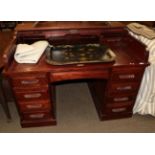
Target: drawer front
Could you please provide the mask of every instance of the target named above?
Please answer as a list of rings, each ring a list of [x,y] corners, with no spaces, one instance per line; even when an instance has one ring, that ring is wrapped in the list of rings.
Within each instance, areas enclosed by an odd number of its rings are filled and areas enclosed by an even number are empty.
[[[30,113],[22,113],[22,118],[25,120],[38,120],[51,118],[52,114],[51,112],[34,112]]]
[[[51,110],[51,105],[50,101],[46,100],[47,101],[40,101],[26,102],[19,102],[19,105],[20,111],[25,112],[30,112],[44,110]]]
[[[110,102],[106,104],[106,107],[111,108],[116,108],[129,106],[133,106],[134,102],[130,101],[131,102],[119,102],[115,103],[111,102],[113,103]]]
[[[109,103],[118,104],[116,103],[129,102],[133,102],[135,100],[136,96],[136,94],[122,94],[124,95],[120,94],[122,95],[116,95],[109,97],[106,98],[107,105]]]
[[[134,107],[130,106],[123,106],[121,107],[107,107],[104,111],[104,113],[111,115],[118,115],[128,113],[132,113],[132,108]]]
[[[34,87],[38,87],[43,85],[47,85],[48,83],[48,81],[45,75],[37,75],[35,76],[30,76],[24,77],[26,76],[22,77],[24,76],[20,77],[16,77],[12,78],[12,81],[13,87],[21,87],[22,89],[25,88]]]
[[[26,101],[41,100],[47,100],[49,97],[48,89],[36,89],[37,90],[22,91],[24,90],[20,91],[16,91],[15,89],[15,94],[18,101]]]
[[[111,79],[112,81],[127,82],[140,81],[143,74],[143,70],[124,70],[126,71],[121,72],[123,71],[118,72],[114,72],[112,75]]]
[[[137,91],[139,87],[139,83],[119,83],[115,84],[111,84],[110,87],[109,92],[110,94],[117,93],[128,93]]]
[[[97,71],[99,70],[93,70],[91,71],[86,71],[82,72],[78,71],[62,72],[54,73],[51,74],[51,80],[50,78],[51,82],[52,82],[67,80],[82,79],[93,79],[91,78],[98,79],[104,79],[102,78],[108,79],[109,77],[109,70]]]

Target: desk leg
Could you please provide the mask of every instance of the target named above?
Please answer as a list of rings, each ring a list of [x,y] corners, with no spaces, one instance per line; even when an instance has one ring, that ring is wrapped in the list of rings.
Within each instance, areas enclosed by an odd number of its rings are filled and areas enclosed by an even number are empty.
[[[5,86],[4,87],[4,83],[3,79],[4,81],[3,77],[1,77],[0,84],[0,88],[2,99],[1,98],[2,102],[3,103],[1,103],[7,117],[8,121],[12,120],[11,119],[11,116],[8,105],[6,97]]]
[[[105,103],[104,99],[106,90],[105,90],[106,88],[107,80],[103,79],[104,80],[93,80],[89,82],[88,81],[88,86],[92,97],[97,111],[100,119],[101,121],[103,117],[102,114],[102,109],[104,108],[105,104]]]

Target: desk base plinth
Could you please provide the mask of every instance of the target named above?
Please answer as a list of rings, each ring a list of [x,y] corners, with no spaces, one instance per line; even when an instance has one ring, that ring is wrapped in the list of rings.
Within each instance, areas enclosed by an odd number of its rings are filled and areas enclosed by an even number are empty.
[[[38,127],[43,126],[56,125],[57,123],[55,119],[51,118],[47,119],[41,120],[34,120],[36,121],[30,120],[21,120],[21,125],[23,128],[26,127]]]
[[[120,119],[132,117],[133,114],[131,113],[126,113],[115,115],[110,115],[102,114],[98,113],[99,115],[100,120],[103,121],[116,119]]]

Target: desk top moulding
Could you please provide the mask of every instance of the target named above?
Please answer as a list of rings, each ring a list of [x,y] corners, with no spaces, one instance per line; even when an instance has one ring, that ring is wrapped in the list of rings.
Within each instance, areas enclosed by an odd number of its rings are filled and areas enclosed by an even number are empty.
[[[16,30],[18,31],[29,30],[29,31],[34,30],[50,30],[54,29],[54,30],[71,29],[89,29],[93,28],[92,29],[96,28],[97,29],[111,27],[111,28],[114,27],[124,27],[124,24],[123,24],[119,22],[115,22],[99,21],[79,21],[75,22],[71,21],[54,21],[50,22],[32,22],[19,24],[16,26]]]

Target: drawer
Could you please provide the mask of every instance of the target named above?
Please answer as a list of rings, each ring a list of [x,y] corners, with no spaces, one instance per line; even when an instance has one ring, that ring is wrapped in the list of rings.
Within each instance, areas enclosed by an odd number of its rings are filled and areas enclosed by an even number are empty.
[[[27,76],[29,75],[25,76],[16,76],[12,78],[12,83],[13,87],[21,87],[23,89],[31,87],[38,87],[43,85],[47,85],[48,83],[48,81],[46,75],[34,74],[35,75],[30,74],[32,75]]]
[[[48,111],[43,111],[45,112],[39,112],[25,113],[20,114],[22,115],[22,119],[25,120],[35,120],[46,119],[51,118],[52,114],[52,113]]]
[[[139,83],[118,83],[114,84],[115,83],[111,84],[109,90],[109,94],[118,93],[125,93],[136,92],[137,91],[139,87]]]
[[[125,81],[131,82],[136,81],[140,81],[142,77],[143,73],[143,69],[136,70],[130,69],[126,69],[128,70],[122,70],[113,72],[111,78],[112,81],[127,82]]]
[[[89,71],[88,70],[81,72],[82,71],[78,71],[62,72],[52,73],[51,76],[50,80],[52,81],[50,82],[54,82],[67,80],[84,79],[104,79],[102,78],[108,79],[109,77],[109,70],[95,70]],[[81,63],[80,65],[82,65]]]
[[[117,115],[127,113],[132,113],[133,106],[124,106],[120,107],[106,107],[106,110],[105,108],[104,113],[111,115]]]
[[[121,94],[117,95],[114,95],[106,98],[106,102],[109,103],[114,103],[115,104],[123,102],[131,102],[135,101],[136,95],[137,94]]]
[[[112,102],[106,103],[106,107],[111,108],[116,108],[129,106],[133,106],[134,104],[134,102],[132,101],[128,102],[120,102],[114,103]]]
[[[30,89],[27,91],[22,90],[20,91],[16,89],[14,89],[15,95],[16,95],[16,99],[19,101],[25,101],[23,102],[38,100],[45,100],[49,99],[49,95],[48,88],[40,88],[36,89]]]
[[[44,100],[46,101],[40,101],[26,102],[19,102],[18,104],[21,112],[29,112],[38,111],[47,110],[51,110],[51,104],[49,100]]]

